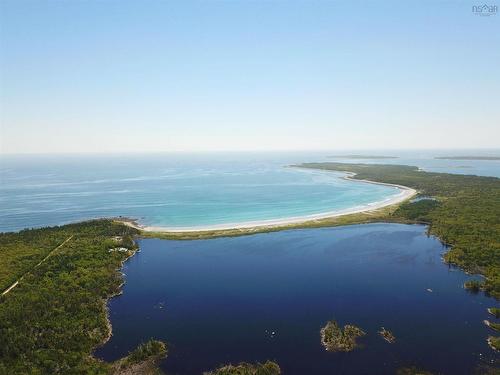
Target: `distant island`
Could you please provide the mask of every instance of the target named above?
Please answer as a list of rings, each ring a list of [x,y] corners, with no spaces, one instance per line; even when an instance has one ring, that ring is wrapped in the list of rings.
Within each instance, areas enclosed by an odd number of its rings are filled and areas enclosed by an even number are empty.
[[[443,156],[439,157],[434,157],[434,159],[449,160],[500,160],[500,156]]]
[[[353,154],[355,155],[331,155],[327,157],[330,158],[335,158],[354,159],[397,159],[400,157],[394,156],[372,155],[359,155]]]

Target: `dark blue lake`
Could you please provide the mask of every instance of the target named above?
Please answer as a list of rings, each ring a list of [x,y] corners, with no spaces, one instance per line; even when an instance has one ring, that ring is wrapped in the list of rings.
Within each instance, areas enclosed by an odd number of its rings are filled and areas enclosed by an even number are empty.
[[[190,241],[143,239],[138,242],[142,251],[125,263],[126,282],[123,295],[110,300],[109,306],[113,332],[112,339],[95,353],[101,358],[114,360],[125,355],[142,341],[153,337],[169,342],[169,356],[161,365],[167,374],[198,375],[221,364],[271,359],[278,361],[284,375],[345,374],[377,374],[394,373],[398,367],[414,365],[433,372],[445,374],[470,374],[481,364],[498,365],[498,354],[488,347],[486,339],[493,332],[482,323],[483,319],[492,319],[485,309],[499,305],[494,299],[468,293],[461,286],[469,277],[459,270],[445,265],[441,258],[446,249],[436,238],[427,236],[425,225],[380,224],[286,231],[240,237]],[[361,347],[350,353],[326,353],[320,342],[320,328],[331,318],[343,325],[349,323],[357,325],[368,334],[360,340]],[[382,325],[396,335],[396,343],[390,345],[376,333]]]

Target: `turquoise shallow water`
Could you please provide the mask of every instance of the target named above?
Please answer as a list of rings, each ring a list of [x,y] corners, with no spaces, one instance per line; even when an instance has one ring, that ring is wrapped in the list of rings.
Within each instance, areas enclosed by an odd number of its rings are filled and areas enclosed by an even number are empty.
[[[230,224],[252,221],[287,218],[347,209],[386,199],[399,192],[395,188],[343,180],[331,172],[309,171],[286,168],[290,164],[311,161],[337,161],[328,157],[335,152],[315,153],[239,153],[120,155],[70,156],[66,155],[4,156],[0,159],[0,231],[6,231],[60,224],[99,217],[126,216],[135,218],[145,225],[176,227],[189,227]],[[348,162],[378,162],[416,165],[432,171],[500,176],[500,162],[432,160],[433,153],[405,152],[400,159],[378,160],[341,160]],[[395,152],[383,152],[391,155]]]
[[[340,178],[342,174],[286,168],[287,160],[274,160],[260,157],[237,159],[215,156],[209,159],[203,156],[162,155],[156,156],[92,157],[53,158],[49,157],[17,159],[4,163],[2,170],[0,229],[4,231],[62,223],[98,217],[122,215],[137,218],[142,224],[173,227],[191,227],[245,222],[259,220],[286,218],[346,209],[386,199],[400,192],[397,188],[347,181]]]

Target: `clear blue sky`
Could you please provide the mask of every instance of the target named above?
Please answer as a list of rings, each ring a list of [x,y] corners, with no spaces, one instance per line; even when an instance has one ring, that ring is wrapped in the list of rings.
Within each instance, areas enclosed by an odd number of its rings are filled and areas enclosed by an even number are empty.
[[[491,148],[500,146],[500,14],[482,18],[472,13],[472,1],[369,1],[363,2],[341,1],[46,1],[1,0],[0,5],[0,88],[1,152],[102,152],[125,151],[335,149],[390,148]]]

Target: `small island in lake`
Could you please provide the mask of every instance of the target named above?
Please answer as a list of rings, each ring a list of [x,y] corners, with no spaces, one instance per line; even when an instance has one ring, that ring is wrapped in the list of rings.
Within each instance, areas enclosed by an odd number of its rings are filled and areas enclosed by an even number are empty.
[[[336,351],[348,352],[354,350],[357,346],[356,339],[367,334],[359,328],[353,325],[345,325],[342,331],[335,320],[330,320],[321,330],[321,342],[327,351],[338,352]]]
[[[393,343],[396,341],[395,337],[392,333],[391,331],[387,330],[383,327],[381,327],[381,329],[379,332],[379,333],[383,339],[392,344]]]
[[[444,156],[440,157],[434,157],[434,159],[447,160],[500,160],[500,156]]]
[[[498,323],[490,322],[489,320],[485,320],[483,321],[485,325],[497,331],[500,331],[500,323]]]

